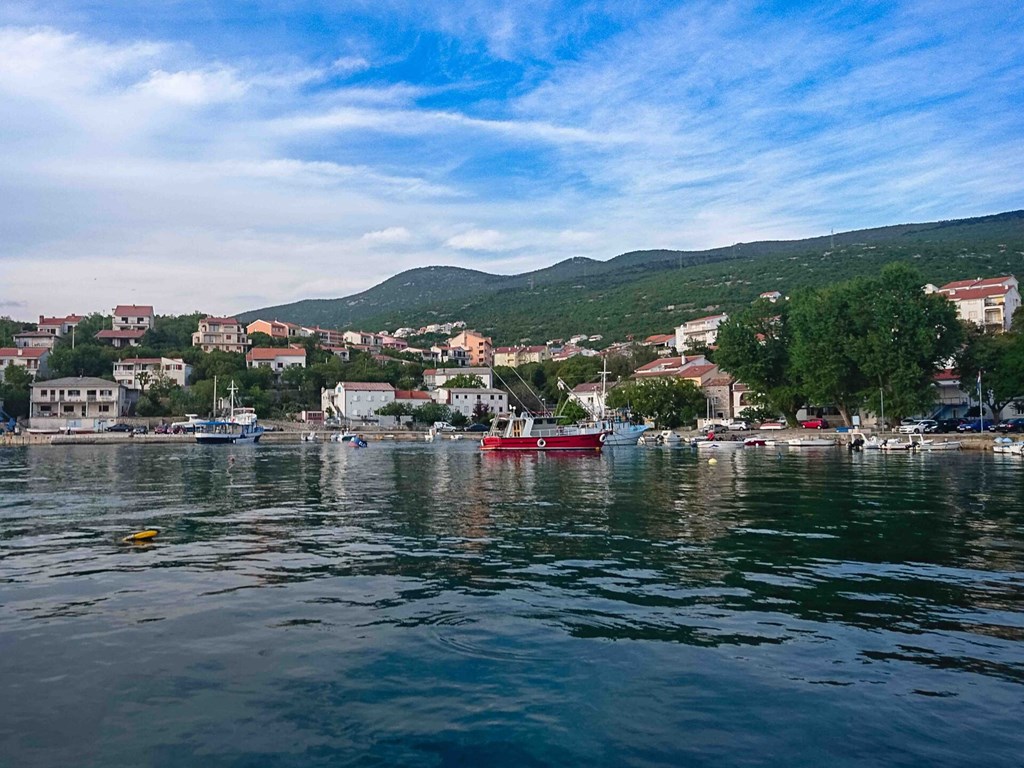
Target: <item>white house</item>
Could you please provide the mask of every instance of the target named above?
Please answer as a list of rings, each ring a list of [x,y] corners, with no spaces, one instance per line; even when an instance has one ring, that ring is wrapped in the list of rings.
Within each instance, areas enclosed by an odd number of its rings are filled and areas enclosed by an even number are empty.
[[[274,347],[257,347],[249,350],[246,355],[246,363],[248,368],[270,368],[277,377],[286,369],[292,367],[306,368],[306,349],[301,347],[290,347],[286,348]]]
[[[48,349],[52,349],[55,345],[59,337],[51,333],[44,331],[24,331],[13,336],[16,347],[21,348],[40,347]]]
[[[62,337],[71,333],[73,329],[85,318],[81,316],[74,314],[61,317],[47,317],[40,314],[37,326],[37,331],[48,333],[57,337]]]
[[[4,379],[4,372],[9,365],[23,368],[35,378],[40,374],[46,374],[48,369],[49,348],[41,347],[5,347],[0,349],[0,380]]]
[[[168,380],[180,387],[187,388],[192,371],[192,367],[179,358],[158,357],[160,358],[128,358],[115,362],[113,368],[113,374],[116,381],[130,390],[142,390],[162,380]]]
[[[130,401],[127,389],[117,382],[91,377],[69,377],[34,383],[31,388],[30,427],[34,429],[80,429],[87,430],[100,429],[117,418],[128,413]]]
[[[446,388],[442,387],[434,391],[433,396],[440,403],[448,406],[452,409],[461,413],[468,418],[472,417],[479,404],[483,404],[491,414],[505,413],[508,409],[508,394],[503,390],[492,388]]]
[[[928,293],[937,292],[946,296],[956,306],[959,318],[991,331],[1004,332],[1010,329],[1014,312],[1021,306],[1021,298],[1017,279],[1013,275],[999,277],[951,282],[939,288],[929,285],[924,288]]]
[[[675,344],[676,350],[682,352],[696,346],[711,346],[715,344],[719,327],[729,316],[723,313],[694,319],[686,322],[675,329]]]
[[[454,377],[463,375],[476,376],[487,389],[493,387],[493,373],[489,367],[460,367],[458,368],[448,368],[428,369],[424,371],[424,386],[431,390],[442,387],[448,380]]]
[[[112,317],[112,330],[129,331],[148,331],[155,327],[155,317],[153,307],[146,305],[119,305],[113,308]]]
[[[391,384],[374,382],[339,382],[334,388],[322,390],[322,410],[330,416],[346,419],[351,421],[372,419],[376,411],[395,400],[395,389]]]
[[[235,317],[215,317],[209,316],[199,320],[198,331],[192,334],[192,345],[200,347],[206,352],[217,350],[236,353],[245,353],[249,346],[248,336],[244,328]]]

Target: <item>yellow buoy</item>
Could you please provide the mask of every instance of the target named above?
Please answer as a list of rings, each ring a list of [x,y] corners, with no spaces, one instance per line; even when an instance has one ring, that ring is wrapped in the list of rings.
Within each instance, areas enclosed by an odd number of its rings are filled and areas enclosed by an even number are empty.
[[[122,539],[123,543],[145,542],[154,538],[158,535],[160,529],[147,529],[130,534]]]
[[[708,464],[711,465],[717,464],[717,459],[716,459],[712,457],[708,460]]]

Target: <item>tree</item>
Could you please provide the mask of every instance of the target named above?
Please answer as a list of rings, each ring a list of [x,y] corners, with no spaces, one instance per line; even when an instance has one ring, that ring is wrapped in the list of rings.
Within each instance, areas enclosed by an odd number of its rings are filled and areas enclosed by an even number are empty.
[[[472,421],[475,423],[490,424],[493,418],[493,415],[488,405],[482,402],[477,402],[474,407],[472,417]]]
[[[446,380],[442,387],[446,388],[482,388],[485,386],[479,376],[468,374],[458,374]]]
[[[852,425],[852,416],[863,403],[867,392],[873,385],[861,368],[853,353],[856,339],[864,332],[866,322],[871,319],[864,316],[862,291],[857,283],[850,282],[798,294],[791,300],[789,317],[792,333],[790,358],[793,374],[799,381],[802,390],[811,402],[818,405],[835,405],[847,427]]]
[[[853,281],[860,300],[860,328],[850,342],[850,352],[870,384],[863,397],[874,412],[879,413],[883,394],[886,413],[894,420],[930,411],[934,406],[934,377],[961,347],[964,332],[953,304],[940,294],[926,294],[922,289],[923,282],[917,271],[897,263],[884,267],[879,276]]]
[[[393,401],[380,408],[375,411],[377,415],[385,416],[404,417],[409,417],[414,415],[414,409],[408,403],[404,403]]]
[[[654,420],[656,427],[669,429],[693,422],[705,410],[706,398],[703,392],[691,381],[672,377],[658,377],[653,379],[627,382],[616,387],[607,394],[607,405],[612,408],[629,407],[635,414]]]
[[[559,423],[564,424],[571,424],[591,418],[589,413],[580,405],[575,401],[570,399],[566,399],[558,405],[556,409],[559,419]]]
[[[978,391],[977,384],[980,372],[983,398],[994,417],[1009,404],[1024,393],[1024,334],[1018,331],[1002,334],[985,333],[980,329],[972,325],[965,329],[965,343],[955,357],[955,363],[960,376],[960,388],[970,396],[977,397]]]
[[[449,407],[438,403],[428,403],[414,409],[412,416],[416,422],[424,424],[432,424],[438,421],[444,421],[451,422],[452,416],[452,412]]]
[[[3,377],[0,381],[0,398],[3,402],[4,409],[12,416],[19,417],[26,417],[29,413],[31,386],[33,381],[31,373],[25,368],[9,363],[2,373]]]
[[[782,413],[791,426],[797,426],[796,413],[806,400],[790,360],[791,331],[789,325],[789,309],[787,303],[774,304],[766,300],[758,300],[750,307],[732,316],[719,327],[717,341],[718,347],[716,358],[721,368],[733,375],[760,395],[765,405],[778,413]]]

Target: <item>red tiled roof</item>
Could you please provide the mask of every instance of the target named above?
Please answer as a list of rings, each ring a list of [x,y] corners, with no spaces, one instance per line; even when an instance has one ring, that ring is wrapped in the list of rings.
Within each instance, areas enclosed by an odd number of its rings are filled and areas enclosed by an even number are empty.
[[[120,315],[153,316],[153,307],[148,305],[119,305],[114,308],[113,315]]]
[[[388,383],[374,382],[339,382],[339,386],[343,386],[346,390],[353,391],[393,391],[394,389],[392,385]]]
[[[22,337],[23,338],[55,338],[53,334],[43,331],[24,331],[12,335],[16,338]]]
[[[1014,279],[1014,276],[1001,276],[999,277],[970,279],[950,282],[939,289],[941,291],[946,291],[966,288],[987,286],[1000,285]]]
[[[416,390],[396,390],[395,395],[396,399],[415,400],[430,400],[431,398],[429,393],[427,392]]]
[[[238,320],[233,317],[220,317],[208,316],[203,318],[200,322],[207,323],[211,323],[232,324],[239,325]]]
[[[8,347],[0,348],[0,357],[5,358],[15,358],[19,357],[32,359],[39,358],[49,353],[49,350],[43,347],[30,347],[24,348]]]
[[[953,300],[967,300],[990,297],[991,296],[1002,296],[1008,293],[1009,288],[999,285],[992,285],[957,289],[944,294],[949,298]]]
[[[96,335],[97,339],[140,339],[146,334],[146,330],[113,330],[108,329],[99,331]]]
[[[947,369],[937,373],[933,378],[937,381],[958,381],[960,377],[957,371]]]
[[[692,365],[688,366],[682,370],[680,375],[687,378],[694,378],[702,376],[716,368],[715,364],[708,364],[704,365]]]
[[[674,341],[675,337],[675,334],[656,334],[647,337],[644,341],[649,344],[654,344],[663,343],[669,341]]]
[[[126,358],[116,362],[120,364],[158,364],[162,362],[160,358]],[[175,362],[182,362],[184,361],[178,360]]]
[[[705,316],[693,319],[685,322],[685,324],[695,323],[708,320],[727,317],[727,314],[723,313],[718,314]]]
[[[722,376],[720,377],[716,377],[707,381],[704,385],[709,387],[716,386],[729,386],[733,381],[730,377],[726,376]]]
[[[274,347],[258,347],[250,349],[246,356],[247,360],[274,360],[280,357],[301,357],[305,360],[306,354],[305,349],[286,348]]]

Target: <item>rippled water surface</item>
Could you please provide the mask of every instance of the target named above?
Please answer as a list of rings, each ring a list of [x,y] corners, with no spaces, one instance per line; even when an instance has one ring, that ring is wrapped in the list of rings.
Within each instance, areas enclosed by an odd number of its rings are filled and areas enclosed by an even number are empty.
[[[1024,463],[1017,457],[965,455],[891,456],[745,450],[711,463],[688,449],[615,449],[599,455],[482,455],[469,441],[440,444],[380,444],[361,451],[341,445],[44,447],[0,449],[0,764],[15,766],[547,766],[875,766],[1020,766],[1024,757]],[[126,533],[152,524],[163,530],[153,546],[118,544]]]

